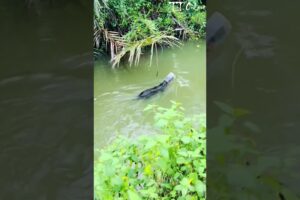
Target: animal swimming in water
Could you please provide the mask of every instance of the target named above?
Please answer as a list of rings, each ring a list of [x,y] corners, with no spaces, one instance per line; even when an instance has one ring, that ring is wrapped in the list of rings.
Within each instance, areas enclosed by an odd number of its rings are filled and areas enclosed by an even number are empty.
[[[138,98],[142,99],[146,99],[151,97],[156,94],[160,92],[163,92],[165,89],[169,84],[169,83],[173,81],[175,77],[175,74],[171,72],[170,72],[163,81],[163,82],[156,86],[152,88],[145,90],[138,95]]]

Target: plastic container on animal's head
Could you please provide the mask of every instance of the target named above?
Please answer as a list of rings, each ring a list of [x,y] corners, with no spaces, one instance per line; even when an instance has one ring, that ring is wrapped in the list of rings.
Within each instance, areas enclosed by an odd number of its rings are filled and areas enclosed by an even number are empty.
[[[228,20],[228,19],[224,17],[221,13],[217,12],[216,12],[212,14],[212,16],[208,19],[207,23],[206,32],[206,36],[208,47],[209,48],[211,48],[218,45],[223,42],[230,32],[232,28],[231,24]]]
[[[166,76],[165,81],[169,83],[170,82],[175,78],[175,74],[171,72]]]

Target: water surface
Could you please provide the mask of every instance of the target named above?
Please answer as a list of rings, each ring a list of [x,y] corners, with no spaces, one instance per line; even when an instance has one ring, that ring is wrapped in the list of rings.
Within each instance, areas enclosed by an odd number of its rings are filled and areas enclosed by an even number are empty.
[[[150,134],[155,132],[152,121],[153,116],[142,111],[149,104],[156,104],[160,106],[168,107],[171,105],[170,100],[181,102],[186,110],[187,115],[200,114],[205,112],[206,70],[206,66],[205,43],[199,44],[185,44],[183,47],[174,49],[165,49],[158,52],[158,58],[154,57],[152,67],[149,66],[149,55],[143,55],[141,61],[138,66],[129,66],[125,63],[117,69],[111,69],[110,64],[105,61],[96,62],[94,74],[94,103],[95,109],[94,117],[95,129],[94,133],[95,141],[95,147],[102,147],[119,134],[130,136],[134,136],[142,134]],[[173,81],[165,91],[147,100],[136,100],[137,95],[144,90],[159,84],[169,72],[173,72],[176,76],[175,81]]]

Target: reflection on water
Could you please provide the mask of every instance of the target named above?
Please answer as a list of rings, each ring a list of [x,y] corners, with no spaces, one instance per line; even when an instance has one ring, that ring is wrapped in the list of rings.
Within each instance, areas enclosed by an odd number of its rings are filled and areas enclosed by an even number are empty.
[[[210,137],[212,133],[209,128],[218,123],[220,112],[216,107],[213,102],[217,100],[239,107],[247,108],[252,113],[244,119],[251,120],[260,130],[256,132],[240,123],[233,128],[238,134],[245,135],[255,141],[255,149],[259,151],[261,156],[269,159],[265,173],[272,176],[281,182],[283,187],[290,189],[299,195],[299,177],[298,173],[299,163],[299,105],[299,76],[300,72],[298,51],[299,47],[296,43],[300,29],[297,25],[299,3],[294,2],[287,7],[283,6],[282,1],[232,1],[225,4],[221,4],[211,1],[209,12],[216,10],[223,13],[233,25],[233,30],[225,42],[212,52],[208,57],[208,70],[213,69],[219,75],[212,79],[208,79],[208,134],[208,156],[212,154],[216,144],[222,145],[218,137]],[[237,195],[242,193],[246,195],[250,194],[247,189],[254,189],[247,185],[248,179],[236,176],[236,182],[232,186],[231,195],[240,199]],[[265,191],[266,199],[273,199],[278,198],[279,187],[275,193]],[[223,176],[229,176],[230,172],[225,166],[218,166]],[[253,162],[246,170],[250,172],[252,167],[262,167]],[[208,168],[216,167],[208,159]],[[208,171],[208,177],[214,177],[214,175]],[[290,199],[287,195],[279,199]],[[241,146],[239,150],[243,151],[246,146]],[[228,165],[233,163],[228,159]],[[260,192],[255,191],[254,195]]]
[[[95,146],[100,147],[104,145],[118,134],[122,134],[130,136],[153,133],[152,116],[143,112],[143,109],[149,104],[155,104],[168,107],[170,106],[170,100],[174,100],[182,103],[185,108],[188,115],[199,114],[205,112],[206,70],[206,63],[205,46],[202,42],[198,47],[192,44],[187,44],[180,49],[165,49],[159,53],[158,62],[158,66],[154,65],[149,68],[149,56],[145,55],[139,65],[131,68],[127,66],[122,66],[118,69],[112,70],[109,65],[104,62],[100,62],[96,63],[94,75],[94,102],[95,110],[94,114],[95,132]],[[165,91],[147,100],[137,100],[136,97],[141,91],[159,84],[169,72],[173,72],[176,76],[175,80],[171,83]]]

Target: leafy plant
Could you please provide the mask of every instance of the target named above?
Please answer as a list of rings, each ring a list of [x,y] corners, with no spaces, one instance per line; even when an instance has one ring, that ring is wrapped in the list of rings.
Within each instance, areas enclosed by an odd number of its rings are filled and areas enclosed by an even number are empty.
[[[163,47],[166,46],[170,46],[170,41],[174,45],[175,38],[180,39],[197,39],[205,37],[205,7],[200,0],[190,0],[185,3],[190,3],[194,7],[188,10],[184,9],[180,12],[173,8],[169,1],[128,0],[94,0],[94,15],[95,22],[94,31],[94,45],[96,49],[102,48],[104,50],[110,55],[114,67],[128,55],[130,64],[133,63],[132,58],[134,54],[136,64],[137,64],[141,55],[142,50],[147,48],[153,50],[154,45]],[[169,40],[169,42],[158,42],[155,38],[160,38],[164,39],[160,41]],[[109,36],[112,36],[106,33],[114,33],[113,36],[117,36],[117,39]],[[195,9],[199,7],[200,9]]]
[[[207,158],[207,162],[209,166],[209,181],[207,185],[208,193],[211,199],[219,200],[228,199],[288,199],[299,199],[295,193],[282,183],[280,177],[284,174],[289,174],[282,170],[285,163],[289,163],[290,158],[287,157],[282,159],[272,155],[267,151],[262,151],[257,145],[252,137],[248,135],[241,134],[241,129],[242,125],[246,126],[252,133],[261,132],[259,128],[251,122],[246,120],[245,117],[250,114],[250,111],[240,108],[236,108],[221,102],[215,102],[218,107],[222,110],[222,114],[217,125],[209,130],[209,139],[211,147]]]
[[[176,199],[180,200],[193,199],[205,199],[206,191],[206,135],[205,120],[204,116],[196,118],[187,118],[182,111],[184,109],[177,103],[173,102],[171,108],[164,108],[152,105],[145,108],[145,112],[154,111],[155,113],[154,119],[155,124],[158,128],[158,133],[153,135],[141,136],[137,138],[126,138],[121,136],[106,148],[99,151],[95,163],[95,199],[98,200],[122,199],[126,200],[153,199],[163,199],[167,200]]]

